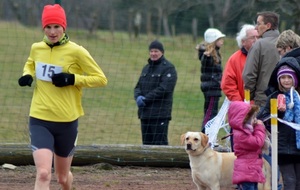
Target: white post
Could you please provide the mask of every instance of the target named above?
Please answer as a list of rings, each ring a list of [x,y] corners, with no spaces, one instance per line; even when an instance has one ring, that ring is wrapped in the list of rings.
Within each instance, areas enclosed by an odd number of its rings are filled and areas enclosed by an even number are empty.
[[[278,134],[277,115],[277,99],[272,99],[270,100],[271,110],[271,132],[272,150],[271,154],[272,166],[271,164],[272,172],[272,189],[274,190],[278,189],[278,166],[278,161],[277,157],[278,153]]]

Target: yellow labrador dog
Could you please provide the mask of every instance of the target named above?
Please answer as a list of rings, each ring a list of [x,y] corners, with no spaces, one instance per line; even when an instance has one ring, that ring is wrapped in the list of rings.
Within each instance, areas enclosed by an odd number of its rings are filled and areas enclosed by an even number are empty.
[[[218,152],[212,149],[208,143],[208,136],[201,132],[188,132],[181,135],[181,140],[182,144],[185,144],[185,149],[188,154],[189,158],[193,181],[196,185],[198,190],[220,190],[221,186],[223,188],[233,189],[232,178],[234,161],[236,158],[234,154],[229,152],[225,153]],[[265,184],[259,184],[258,189],[261,190],[271,190],[271,168],[267,161],[264,160],[264,168],[263,168],[266,178]]]

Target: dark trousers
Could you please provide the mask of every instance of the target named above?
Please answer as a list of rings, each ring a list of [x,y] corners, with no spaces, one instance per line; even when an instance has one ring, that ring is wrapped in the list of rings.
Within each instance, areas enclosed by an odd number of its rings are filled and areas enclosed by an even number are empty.
[[[168,131],[169,119],[141,119],[141,125],[142,139],[143,145],[168,145]]]
[[[202,132],[205,133],[205,125],[208,121],[212,119],[217,115],[218,111],[218,107],[219,99],[220,99],[219,97],[209,96],[205,96],[204,109],[204,118],[202,124]]]
[[[280,170],[282,175],[284,187],[284,189],[289,190],[300,190],[300,163],[291,163],[289,164],[280,164]]]

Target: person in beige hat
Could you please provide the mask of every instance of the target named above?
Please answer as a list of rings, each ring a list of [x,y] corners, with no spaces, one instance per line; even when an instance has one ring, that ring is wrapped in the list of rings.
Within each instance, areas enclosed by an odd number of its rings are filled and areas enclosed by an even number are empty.
[[[222,77],[222,63],[221,61],[222,57],[220,53],[220,49],[224,42],[224,38],[226,35],[221,32],[217,29],[213,28],[208,28],[204,34],[204,38],[205,42],[195,47],[198,51],[198,57],[201,62],[200,77],[201,84],[200,86],[203,93],[205,99],[204,104],[204,116],[202,124],[202,132],[206,133],[205,132],[205,124],[217,115],[218,111],[219,98],[221,97],[221,90],[220,85]]]

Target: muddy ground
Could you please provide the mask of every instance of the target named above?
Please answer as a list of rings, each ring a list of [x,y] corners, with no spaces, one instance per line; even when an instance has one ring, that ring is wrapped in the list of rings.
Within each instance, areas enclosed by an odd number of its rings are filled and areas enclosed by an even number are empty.
[[[127,167],[114,166],[107,164],[96,164],[98,165],[86,166],[80,166],[72,167],[72,171],[74,175],[74,183],[73,190],[124,190],[193,190],[197,190],[196,186],[192,183],[191,173],[189,168],[167,168],[126,166]],[[18,166],[15,170],[0,168],[0,190],[34,190],[35,170],[34,166]],[[59,186],[56,182],[54,174],[51,183],[51,190],[58,190]]]

